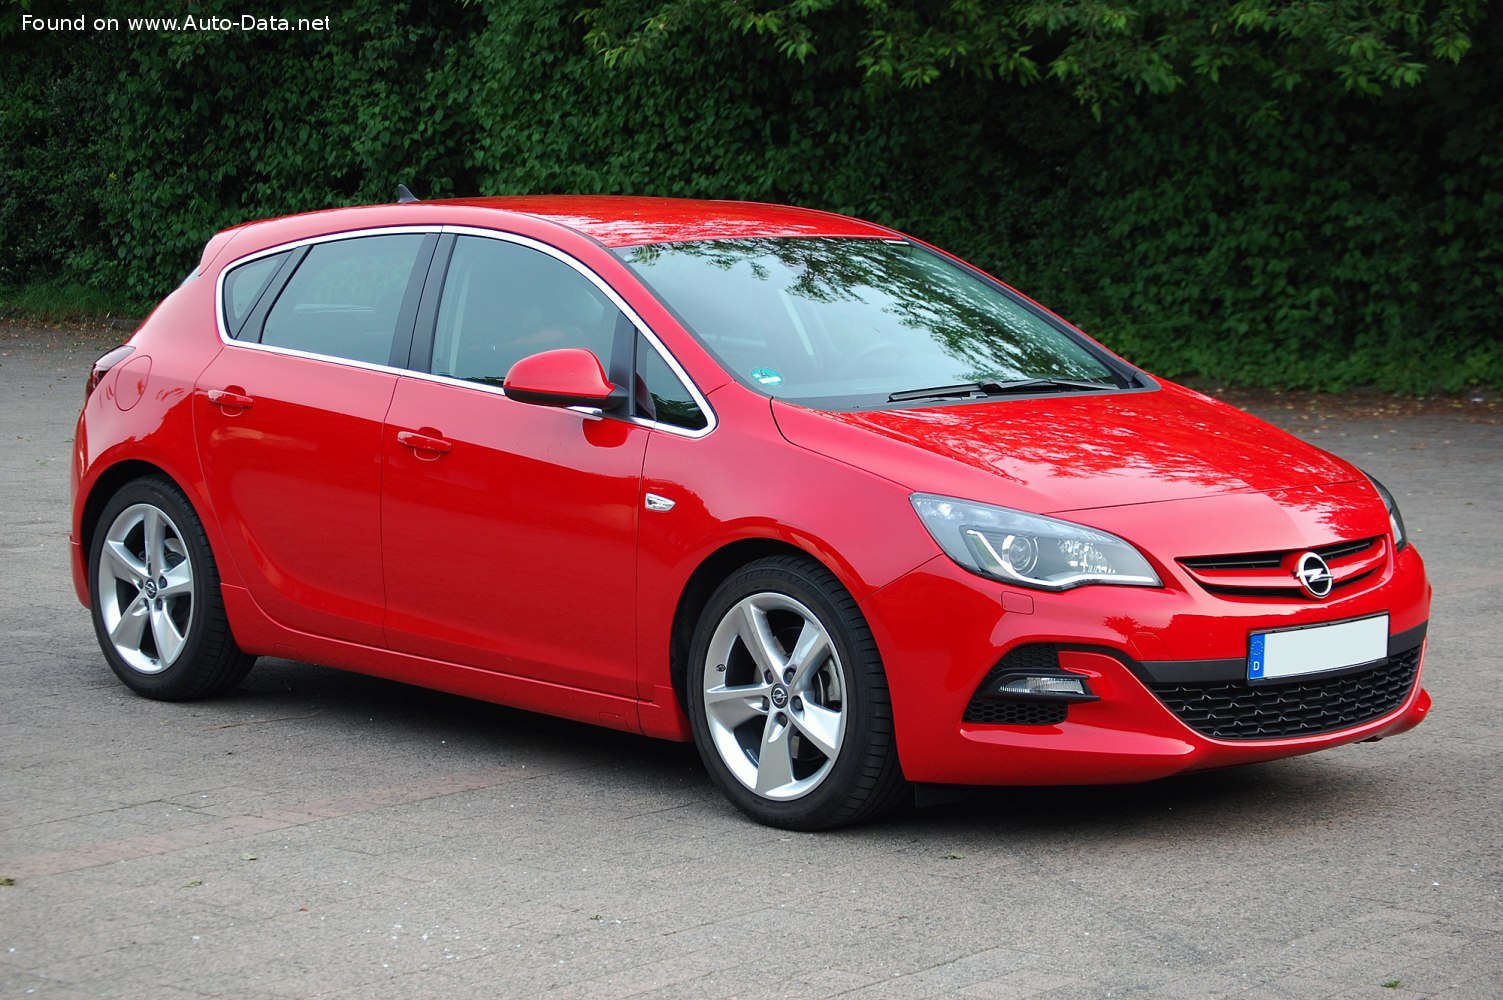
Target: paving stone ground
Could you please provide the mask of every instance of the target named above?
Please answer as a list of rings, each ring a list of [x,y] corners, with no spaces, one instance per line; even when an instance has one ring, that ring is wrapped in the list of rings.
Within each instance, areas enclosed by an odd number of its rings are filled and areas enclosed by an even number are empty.
[[[1431,571],[1436,598],[1425,678],[1437,704],[1426,724],[1400,738],[1272,764],[1124,788],[1001,790],[836,834],[800,835],[750,825],[713,792],[692,750],[288,661],[264,660],[232,697],[181,706],[136,699],[106,670],[65,568],[69,447],[88,362],[113,342],[85,331],[0,330],[0,877],[0,979],[0,997],[243,998],[581,997],[1358,998],[1489,1000],[1503,995],[1503,689],[1497,679],[1503,624],[1503,425],[1444,413],[1356,416],[1272,407],[1265,415],[1365,466],[1395,490]]]

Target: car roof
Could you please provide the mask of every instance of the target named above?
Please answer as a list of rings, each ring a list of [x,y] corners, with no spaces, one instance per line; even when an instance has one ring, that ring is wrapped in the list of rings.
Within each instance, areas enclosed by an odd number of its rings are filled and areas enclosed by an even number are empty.
[[[892,239],[899,234],[881,226],[825,211],[752,202],[631,196],[533,195],[450,200],[428,203],[515,212],[536,216],[582,233],[610,247],[682,241],[755,237],[816,236],[859,236]]]
[[[466,226],[504,230],[525,225],[554,227],[610,248],[649,244],[718,239],[808,236],[904,239],[896,230],[834,213],[795,207],[750,202],[634,196],[574,195],[530,195],[420,201],[329,209],[249,222],[218,232],[204,247],[198,268],[202,274],[222,259],[229,263],[262,249],[324,235],[402,226]]]

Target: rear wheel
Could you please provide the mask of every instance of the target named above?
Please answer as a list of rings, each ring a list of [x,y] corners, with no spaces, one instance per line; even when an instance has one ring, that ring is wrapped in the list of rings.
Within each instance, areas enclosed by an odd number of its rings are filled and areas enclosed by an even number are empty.
[[[127,483],[106,505],[94,534],[90,552],[91,611],[97,637],[110,667],[129,688],[144,696],[162,700],[185,700],[218,694],[236,686],[255,662],[234,643],[224,610],[216,567],[201,523],[181,490],[165,478],[149,477]]]
[[[735,572],[711,595],[691,645],[688,693],[691,722],[699,752],[715,783],[738,808],[761,823],[792,829],[822,829],[870,819],[892,807],[906,790],[896,755],[889,692],[875,642],[854,600],[828,571],[809,559],[792,556],[759,560]]]

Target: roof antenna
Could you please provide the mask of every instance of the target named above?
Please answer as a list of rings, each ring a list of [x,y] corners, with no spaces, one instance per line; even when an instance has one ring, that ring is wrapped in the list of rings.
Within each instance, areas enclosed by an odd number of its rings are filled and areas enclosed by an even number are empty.
[[[409,190],[405,184],[399,183],[397,187],[397,204],[404,204],[416,202],[420,200]]]

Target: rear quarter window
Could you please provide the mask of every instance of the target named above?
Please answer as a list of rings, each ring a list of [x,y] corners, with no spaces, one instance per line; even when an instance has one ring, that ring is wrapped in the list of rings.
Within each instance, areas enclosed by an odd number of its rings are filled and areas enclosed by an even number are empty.
[[[226,274],[223,289],[223,304],[226,329],[232,338],[239,336],[244,323],[269,283],[286,259],[288,251],[256,259],[235,267]]]

